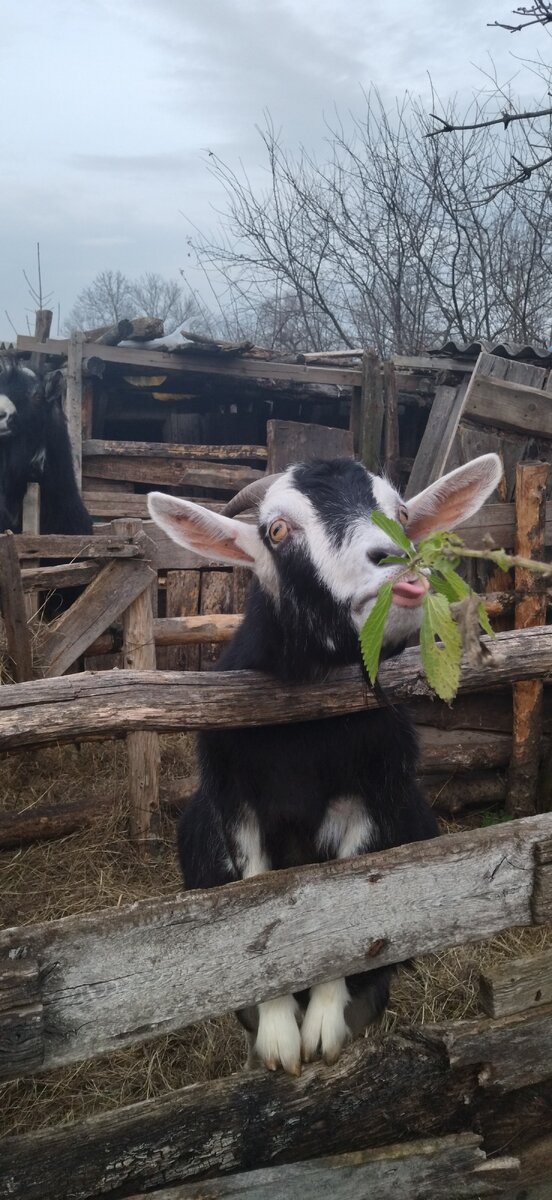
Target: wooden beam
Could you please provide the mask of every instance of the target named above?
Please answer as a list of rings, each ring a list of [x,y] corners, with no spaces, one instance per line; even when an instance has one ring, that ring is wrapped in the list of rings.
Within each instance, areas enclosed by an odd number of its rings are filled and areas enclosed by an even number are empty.
[[[135,731],[126,736],[129,770],[130,830],[131,840],[144,849],[159,833],[160,754],[159,735],[151,731]],[[157,575],[148,567],[150,584],[137,593],[123,613],[123,665],[125,669],[137,671],[156,671],[152,588],[157,586]],[[116,522],[116,530],[134,537],[140,533],[141,523],[137,521]]]
[[[139,544],[131,539],[119,537],[106,533],[89,535],[14,535],[15,547],[19,557],[28,559],[57,558],[69,560],[79,559],[96,560],[115,558],[130,559],[144,557],[144,548],[148,541]]]
[[[433,356],[409,356],[396,354],[392,356],[391,361],[398,370],[402,370],[419,373],[436,372],[472,373],[475,364],[473,359],[469,360],[461,358],[456,358]]]
[[[358,439],[358,458],[372,472],[379,473],[382,463],[382,443],[384,416],[384,405],[382,365],[377,355],[372,351],[366,351],[363,356]]]
[[[202,460],[212,462],[219,461],[223,464],[234,462],[249,461],[266,463],[268,450],[265,446],[246,444],[218,445],[197,445],[179,444],[170,442],[114,441],[99,439],[89,439],[83,442],[83,460],[92,457],[107,457],[114,458],[127,457],[180,459],[184,461]]]
[[[381,701],[366,684],[358,667],[350,667],[332,673],[322,682],[292,686],[254,672],[132,672],[80,674],[75,678],[44,679],[0,689],[0,750],[52,744],[56,742],[115,736],[144,728],[164,732],[187,729],[241,727],[263,724],[282,724],[380,708]],[[504,632],[488,643],[490,653],[481,666],[464,661],[459,693],[510,684],[520,678],[548,678],[552,672],[552,628]],[[390,660],[382,665],[379,680],[387,701],[406,702],[433,696],[422,672],[418,648],[405,650],[397,661]]]
[[[40,506],[41,502],[40,485],[35,482],[28,484],[23,502],[22,517],[22,530],[23,534],[40,535]],[[26,613],[29,621],[37,614],[39,606],[39,596],[30,589],[23,589],[28,592],[26,599]],[[20,564],[23,576],[24,560]]]
[[[321,425],[293,421],[269,420],[267,424],[267,447],[268,461],[267,470],[269,474],[281,472],[294,463],[317,459],[328,459],[340,457],[353,457],[353,439],[350,431]]]
[[[85,468],[85,479],[89,476],[96,478],[121,480],[144,483],[151,486],[164,485],[183,487],[197,487],[236,492],[251,482],[263,477],[263,472],[255,468],[234,463],[226,464],[194,460],[186,461],[168,456],[139,458],[133,455],[125,457],[87,457]]]
[[[108,562],[73,604],[50,629],[41,645],[40,661],[43,677],[61,676],[94,641],[107,628],[134,602],[156,577],[155,573],[145,561]]]
[[[276,872],[217,888],[14,929],[0,933],[0,955],[37,959],[43,972],[40,997],[45,1013],[44,1068],[93,1057],[199,1021],[329,979],[371,969],[468,942],[481,941],[510,927],[531,925],[535,848],[552,834],[552,813],[488,829],[481,829],[346,860]]]
[[[397,379],[393,363],[385,362],[383,366],[384,416],[384,464],[386,476],[396,486],[399,482],[400,444],[399,431]]]
[[[479,995],[484,1010],[490,1017],[499,1017],[506,1016],[546,1004],[552,1005],[552,949],[536,955],[531,958],[521,958],[494,965],[486,969],[479,977]]]
[[[14,535],[9,532],[0,536],[0,604],[5,630],[7,654],[11,664],[10,671],[16,684],[31,679],[33,674],[33,659],[31,637],[27,619],[27,615],[19,562]]]
[[[552,398],[540,388],[523,385],[509,380],[477,374],[473,379],[464,411],[464,416],[476,421],[502,429],[515,430],[527,435],[552,438]]]
[[[488,1195],[497,1195],[497,1189],[520,1177],[519,1159],[510,1157],[488,1159],[480,1147],[481,1138],[475,1133],[450,1134],[442,1138],[392,1145],[375,1150],[365,1150],[291,1164],[267,1167],[198,1183],[190,1183],[150,1193],[149,1200],[216,1200],[232,1197],[247,1200],[350,1200],[354,1197],[375,1197],[379,1200],[410,1200],[414,1197],[429,1197],[433,1200],[450,1200],[452,1190],[463,1197],[478,1200]],[[144,1196],[135,1196],[129,1200],[144,1200]]]
[[[405,493],[405,498],[410,499],[439,478],[444,472],[465,402],[470,377],[466,376],[460,385],[455,387],[443,386],[437,388],[424,433],[421,440]]]
[[[82,415],[83,393],[83,369],[84,335],[77,332],[72,334],[69,340],[67,352],[67,375],[64,408],[72,451],[73,465],[77,485],[82,491]]]
[[[513,689],[513,744],[506,809],[513,816],[524,816],[536,812],[537,787],[540,761],[542,752],[542,720],[543,686],[541,680],[516,682]],[[546,496],[549,470],[548,463],[521,463],[516,466],[516,530],[515,553],[527,559],[543,560],[545,551]],[[520,629],[546,624],[547,598],[541,583],[532,572],[518,567],[515,572],[515,589],[524,593],[515,606],[515,628]]]
[[[91,356],[106,362],[156,370],[255,379],[266,379],[277,384],[281,382],[318,385],[333,385],[340,388],[348,388],[360,384],[361,372],[354,368],[319,366],[242,358],[226,360],[222,363],[218,358],[210,358],[206,355],[171,353],[161,349],[136,349],[128,347],[111,347],[88,343],[85,347],[84,365]],[[68,349],[68,341],[61,339],[51,339],[42,344],[36,343],[34,338],[20,335],[17,339],[17,349],[21,351],[33,351],[44,354],[66,356]]]
[[[36,590],[48,591],[52,589],[79,586],[85,586],[95,578],[100,569],[100,563],[90,562],[75,562],[60,566],[22,568],[21,572],[23,591],[27,593]]]
[[[451,1067],[480,1064],[479,1083],[484,1087],[491,1087],[507,1091],[532,1086],[552,1077],[552,1004],[537,1007],[532,1010],[495,1019],[482,1018],[474,1020],[453,1022],[443,1033]]]

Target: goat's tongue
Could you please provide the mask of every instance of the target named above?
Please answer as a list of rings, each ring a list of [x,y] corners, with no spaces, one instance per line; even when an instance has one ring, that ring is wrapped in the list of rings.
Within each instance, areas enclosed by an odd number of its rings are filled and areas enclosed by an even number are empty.
[[[429,584],[425,579],[418,577],[400,579],[394,585],[392,591],[393,597],[393,601],[396,605],[406,607],[416,607],[420,605],[426,592],[429,590]]]

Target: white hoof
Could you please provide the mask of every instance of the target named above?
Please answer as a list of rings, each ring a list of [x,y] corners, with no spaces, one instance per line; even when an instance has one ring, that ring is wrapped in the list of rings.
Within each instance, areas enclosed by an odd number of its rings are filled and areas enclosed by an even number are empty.
[[[345,1021],[344,1013],[350,997],[345,980],[339,979],[314,986],[311,990],[310,999],[301,1029],[302,1057],[304,1062],[310,1062],[316,1057],[319,1047],[326,1062],[330,1065],[337,1060],[345,1043],[351,1039],[351,1033]]]
[[[293,996],[287,995],[259,1004],[259,1022],[254,1054],[270,1070],[275,1070],[280,1066],[289,1074],[299,1076],[301,1072],[301,1039],[297,1021],[298,1006]]]

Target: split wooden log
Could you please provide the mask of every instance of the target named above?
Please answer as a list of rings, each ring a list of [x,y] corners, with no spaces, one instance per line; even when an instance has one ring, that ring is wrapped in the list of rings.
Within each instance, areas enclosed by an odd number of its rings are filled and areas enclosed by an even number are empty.
[[[383,368],[384,416],[384,451],[383,455],[386,475],[396,486],[399,482],[399,467],[400,455],[397,384],[393,363],[385,362]]]
[[[35,325],[34,336],[37,341],[42,342],[46,341],[50,335],[53,313],[51,310],[43,309],[38,309],[35,314]],[[29,367],[34,371],[39,371],[41,366],[41,355],[35,352],[30,355],[29,362]]]
[[[26,809],[22,812],[3,812],[0,816],[0,850],[10,849],[33,842],[55,840],[92,826],[97,819],[99,812],[107,812],[108,806],[103,802],[84,800],[70,804],[48,804]]]
[[[139,342],[152,340],[164,337],[164,323],[162,319],[157,317],[143,316],[130,319],[131,331],[127,336],[127,340]]]
[[[453,816],[472,808],[493,808],[501,805],[505,802],[507,787],[507,777],[505,771],[493,770],[473,771],[468,773],[440,774],[422,776],[420,781],[427,799],[438,812]],[[419,768],[424,772],[423,757]]]
[[[0,604],[5,630],[7,654],[9,661],[9,670],[16,684],[31,679],[33,674],[33,661],[31,637],[29,629],[18,554],[16,547],[16,540],[10,532],[0,535]]]
[[[515,682],[513,692],[513,743],[506,808],[512,816],[524,816],[535,812],[538,776],[541,753],[543,684],[539,679]],[[543,559],[545,546],[546,492],[549,470],[548,463],[520,463],[516,469],[516,554],[529,559]],[[515,573],[515,586],[526,594],[515,606],[515,628],[520,629],[543,625],[546,620],[547,599],[536,576],[526,569],[517,567]]]
[[[168,485],[182,487],[195,487],[234,492],[262,477],[263,472],[253,467],[232,463],[216,463],[209,461],[172,459],[165,451],[161,457],[138,457],[133,455],[118,457],[90,456],[85,461],[85,477],[121,480],[144,483],[152,487],[156,485]]]
[[[23,534],[40,535],[40,507],[41,501],[40,486],[36,481],[28,484],[23,502],[22,515],[22,530]],[[24,588],[26,592],[25,604],[27,619],[31,620],[37,614],[39,607],[39,598],[37,592]],[[23,585],[23,571],[25,564],[24,560],[20,564],[22,581]]]
[[[480,1064],[479,1081],[482,1087],[508,1091],[534,1085],[552,1077],[552,1004],[535,1007],[531,1010],[495,1019],[483,1018],[471,1021],[458,1021],[441,1030],[451,1066]]]
[[[136,457],[141,459],[150,458],[165,457],[169,460],[219,462],[223,465],[234,462],[253,462],[266,463],[268,452],[266,446],[247,444],[217,445],[177,443],[171,442],[154,442],[95,439],[88,439],[83,444],[83,458],[107,458]]]
[[[407,1142],[422,1139],[429,1154],[432,1140],[478,1124],[484,1115],[487,1140],[506,1140],[501,1125],[502,1098],[480,1090],[475,1068],[449,1069],[441,1046],[411,1032],[357,1042],[347,1049],[332,1068],[320,1062],[307,1067],[298,1081],[279,1073],[246,1072],[206,1084],[199,1084],[64,1127],[8,1137],[0,1143],[3,1178],[0,1195],[8,1200],[44,1200],[45,1196],[66,1200],[88,1200],[95,1196],[149,1195],[153,1189],[199,1184],[201,1199],[217,1195],[216,1187],[232,1184],[229,1172],[270,1169],[324,1153],[358,1155],[363,1164],[367,1148],[383,1147],[384,1157],[392,1152],[389,1143],[394,1143],[399,1164],[415,1150]],[[498,1173],[485,1169],[496,1160],[482,1161],[476,1172],[482,1188],[494,1180],[495,1190],[516,1172],[515,1158],[537,1134],[541,1135],[551,1128],[552,1120],[543,1084],[526,1100],[518,1121],[518,1136],[509,1133],[507,1162],[497,1155]],[[406,1198],[435,1196],[425,1185],[419,1190],[406,1190]],[[533,1163],[533,1178],[540,1178],[544,1167],[542,1162]],[[511,1110],[517,1111],[517,1093],[505,1098]],[[455,1144],[469,1146],[464,1134]],[[379,1190],[370,1188],[365,1194],[381,1196]],[[454,1194],[449,1174],[448,1195]],[[348,1197],[360,1195],[354,1186]]]
[[[480,975],[479,984],[480,999],[485,1012],[492,1017],[506,1016],[546,1004],[552,1005],[552,951],[546,951],[531,958],[512,960],[489,968]]]
[[[469,942],[482,941],[507,928],[530,925],[535,919],[535,848],[551,836],[552,814],[340,861],[276,872],[216,888],[0,932],[0,956],[39,960],[43,973],[40,998],[44,1008],[44,1068],[94,1057],[211,1017],[330,979],[364,971]],[[528,1060],[533,1079],[539,1067]],[[539,1036],[548,1037],[543,1024]]]
[[[480,1146],[481,1138],[475,1133],[450,1134],[442,1138],[386,1146],[376,1150],[366,1150],[253,1170],[197,1183],[190,1183],[150,1193],[150,1200],[207,1200],[222,1200],[226,1197],[241,1197],[245,1200],[351,1200],[355,1197],[375,1196],[379,1200],[411,1200],[415,1197],[429,1197],[433,1200],[450,1200],[451,1189],[464,1198],[478,1199],[494,1194],[520,1175],[519,1160],[512,1156],[489,1160]],[[146,1200],[136,1195],[129,1200]]]
[[[83,365],[84,335],[80,333],[73,333],[69,340],[67,352],[66,387],[64,399],[64,408],[71,447],[74,473],[77,486],[82,492],[82,414],[83,392]]]
[[[93,580],[100,570],[100,564],[91,561],[70,563],[66,565],[45,567],[23,567],[21,571],[22,584],[25,594],[35,590],[48,591],[53,589],[78,586],[85,586]]]
[[[431,697],[431,690],[422,672],[419,651],[413,648],[381,665],[380,680],[385,702],[366,685],[359,668],[345,668],[331,674],[323,682],[290,686],[254,672],[184,673],[158,671],[85,674],[73,677],[34,681],[0,689],[0,750],[117,735],[144,728],[161,732],[199,728],[241,727],[262,724],[281,724],[373,709],[388,701],[402,702]],[[552,671],[552,628],[506,632],[487,642],[489,653],[483,666],[463,662],[460,693],[509,684],[521,678],[550,678]]]

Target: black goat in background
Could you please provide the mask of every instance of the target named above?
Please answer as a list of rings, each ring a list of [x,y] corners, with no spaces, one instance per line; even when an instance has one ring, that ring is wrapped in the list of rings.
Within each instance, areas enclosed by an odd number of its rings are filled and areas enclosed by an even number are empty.
[[[0,357],[0,532],[21,532],[23,499],[29,482],[39,482],[41,491],[41,533],[74,534],[92,533],[92,522],[80,495],[74,472],[70,440],[62,404],[62,375],[56,371],[43,378],[11,356]]]

